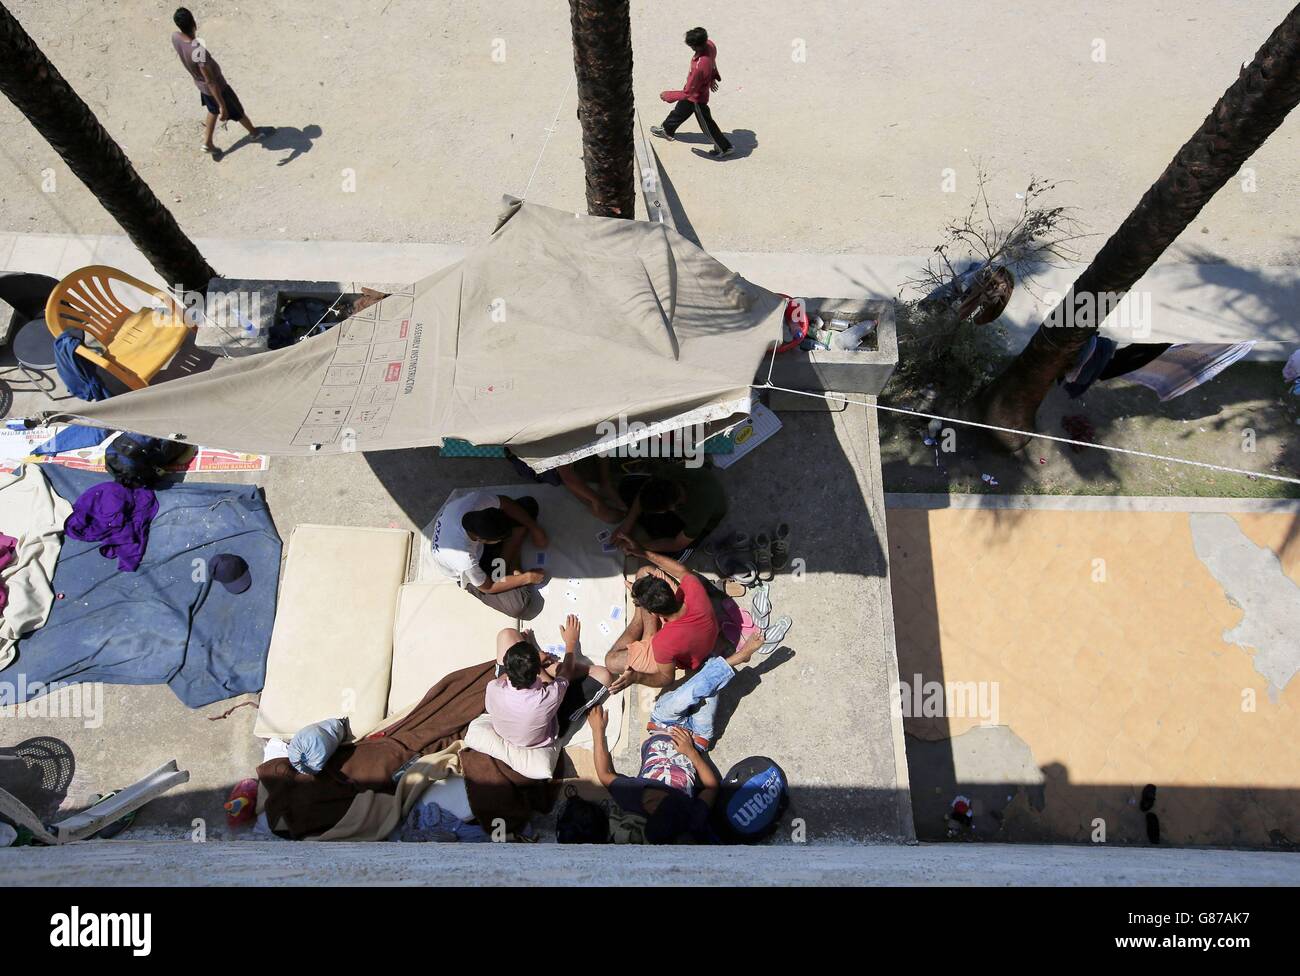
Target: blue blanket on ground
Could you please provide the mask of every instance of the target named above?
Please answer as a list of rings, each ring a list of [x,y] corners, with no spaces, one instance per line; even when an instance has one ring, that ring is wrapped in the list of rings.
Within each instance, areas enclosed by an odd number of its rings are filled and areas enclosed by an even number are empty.
[[[46,625],[18,643],[18,659],[0,675],[0,680],[17,686],[19,673],[25,675],[29,698],[43,691],[32,683],[99,681],[120,684],[168,684],[185,705],[196,707],[262,688],[277,598],[281,543],[259,489],[255,486],[179,483],[157,489],[159,511],[153,521],[144,559],[135,573],[119,572],[116,560],[100,556],[98,543],[65,538],[52,581],[56,598]],[[248,563],[253,585],[243,594],[233,595],[211,579],[206,566],[218,553],[236,553]],[[109,477],[50,464],[41,467],[56,492],[71,503],[88,487]]]

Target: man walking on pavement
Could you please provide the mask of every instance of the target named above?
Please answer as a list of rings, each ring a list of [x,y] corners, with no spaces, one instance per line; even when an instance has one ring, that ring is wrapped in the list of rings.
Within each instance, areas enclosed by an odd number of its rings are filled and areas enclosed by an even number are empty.
[[[256,141],[274,132],[274,127],[255,128],[248,118],[238,97],[223,75],[220,66],[197,37],[197,26],[193,14],[184,6],[175,11],[173,20],[178,30],[173,33],[171,39],[178,56],[200,92],[201,102],[207,110],[203,151],[212,155],[214,159],[221,159],[222,151],[213,144],[214,129],[218,119],[238,121],[247,131],[250,138]]]
[[[651,126],[651,133],[657,137],[673,140],[676,130],[693,114],[701,129],[714,142],[714,148],[705,153],[695,150],[696,154],[715,160],[721,160],[733,155],[733,146],[713,119],[708,104],[710,91],[717,91],[721,78],[716,66],[717,49],[703,27],[696,27],[686,33],[685,42],[694,51],[686,84],[683,90],[661,92],[661,99],[675,105],[661,126]]]

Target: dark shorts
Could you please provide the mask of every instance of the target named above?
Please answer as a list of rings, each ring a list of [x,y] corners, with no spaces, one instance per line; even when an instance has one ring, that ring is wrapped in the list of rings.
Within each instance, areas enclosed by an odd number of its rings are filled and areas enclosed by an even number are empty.
[[[229,118],[233,121],[241,121],[244,117],[245,113],[241,103],[233,89],[227,84],[222,91],[222,96],[229,112]],[[218,103],[212,95],[200,93],[201,102],[210,114],[220,116],[220,109]]]
[[[580,681],[571,681],[564,697],[557,715],[558,736],[562,738],[568,733],[572,725],[570,719],[574,712],[583,706],[594,697],[601,687],[601,683],[590,675]],[[579,721],[586,720],[580,717]]]

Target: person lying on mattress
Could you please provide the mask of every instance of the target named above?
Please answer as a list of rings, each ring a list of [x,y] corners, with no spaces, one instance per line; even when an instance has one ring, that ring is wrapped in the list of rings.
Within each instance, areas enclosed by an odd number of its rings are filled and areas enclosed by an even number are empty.
[[[606,713],[602,707],[593,708],[587,718],[593,732],[593,757],[597,777],[624,813],[646,817],[645,838],[651,844],[691,841],[702,843],[718,842],[709,824],[711,809],[717,797],[721,778],[705,754],[712,742],[719,691],[735,676],[737,666],[748,662],[764,643],[761,631],[750,635],[730,657],[713,656],[679,687],[658,697],[641,748],[641,768],[636,778],[616,773],[605,737]]]
[[[521,632],[514,628],[503,629],[497,636],[498,677],[487,685],[486,710],[495,732],[508,742],[524,748],[550,746],[568,732],[571,718],[604,686],[608,686],[612,679],[607,669],[584,660],[579,654],[580,622],[576,615],[570,614],[560,629],[565,654],[561,660],[538,649],[530,632]]]
[[[536,588],[544,581],[545,575],[541,570],[522,571],[520,567],[520,553],[526,537],[539,549],[548,546],[547,535],[537,522],[540,506],[530,495],[516,499],[479,490],[454,499],[443,506],[435,519],[432,536],[432,557],[440,571],[487,605],[508,616],[529,619],[541,610]]]

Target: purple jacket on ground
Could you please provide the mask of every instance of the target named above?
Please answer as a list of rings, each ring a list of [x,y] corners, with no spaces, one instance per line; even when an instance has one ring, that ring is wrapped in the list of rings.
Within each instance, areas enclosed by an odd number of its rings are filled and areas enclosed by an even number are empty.
[[[154,491],[146,488],[128,489],[114,482],[104,482],[93,486],[81,494],[73,504],[73,511],[65,523],[65,534],[81,541],[102,542],[99,551],[104,557],[117,558],[119,571],[133,572],[138,568],[146,549],[151,521],[158,511],[158,504]]]

